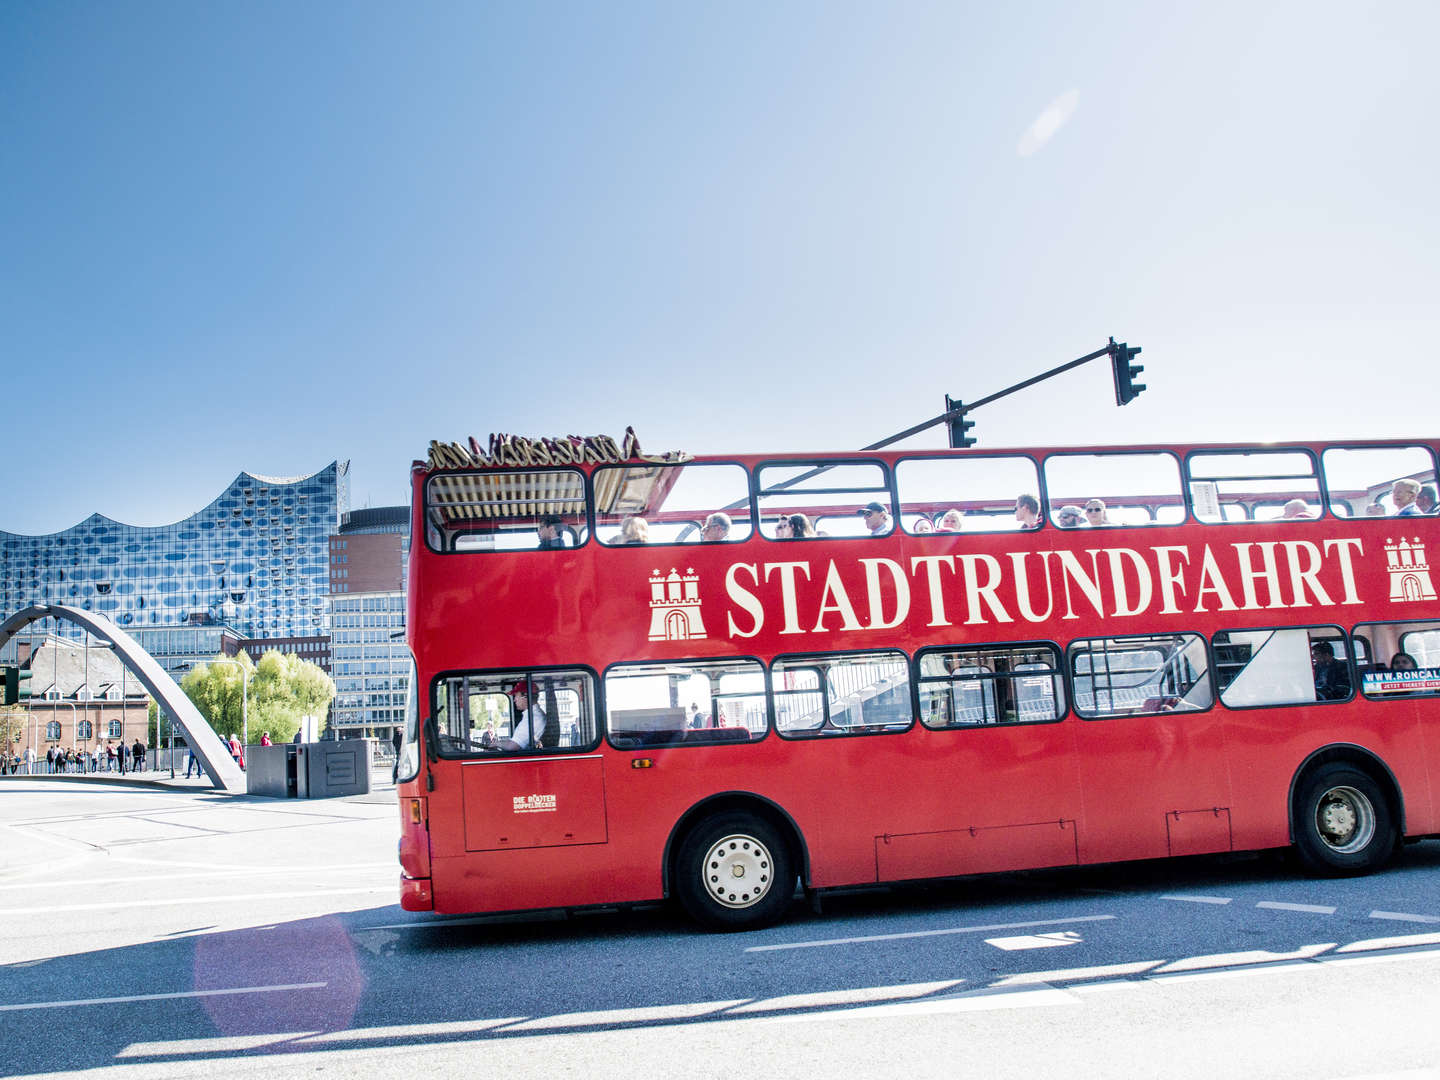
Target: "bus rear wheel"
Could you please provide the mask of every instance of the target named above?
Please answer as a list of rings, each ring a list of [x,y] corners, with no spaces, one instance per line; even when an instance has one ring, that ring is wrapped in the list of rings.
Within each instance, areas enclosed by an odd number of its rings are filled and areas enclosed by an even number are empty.
[[[1337,763],[1323,766],[1310,775],[1302,785],[1296,806],[1295,827],[1296,848],[1307,868],[1316,873],[1339,876],[1365,873],[1378,867],[1389,859],[1395,848],[1395,825],[1389,801],[1371,776],[1353,767]]]
[[[792,896],[795,879],[789,847],[780,832],[761,818],[742,812],[731,812],[706,819],[690,831],[679,849],[675,870],[676,894],[689,915],[707,928],[728,931],[756,929],[779,922]]]

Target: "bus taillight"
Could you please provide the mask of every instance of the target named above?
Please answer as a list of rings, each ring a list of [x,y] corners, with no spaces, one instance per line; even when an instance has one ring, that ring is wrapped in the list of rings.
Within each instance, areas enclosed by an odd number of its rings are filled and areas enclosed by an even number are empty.
[[[426,819],[426,800],[422,798],[405,798],[400,800],[402,821],[398,855],[404,877],[409,880],[402,882],[402,905],[408,910],[428,910],[428,907],[416,909],[407,906],[407,902],[419,896],[410,896],[413,891],[410,886],[423,879],[427,898],[430,875],[430,849]]]

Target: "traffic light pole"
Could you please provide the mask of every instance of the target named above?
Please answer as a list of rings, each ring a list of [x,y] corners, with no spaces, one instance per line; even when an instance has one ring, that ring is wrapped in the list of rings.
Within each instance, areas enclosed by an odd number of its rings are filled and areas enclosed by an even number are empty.
[[[1101,349],[1061,365],[983,398],[956,408],[952,408],[937,416],[873,444],[863,447],[864,451],[883,449],[939,424],[962,420],[966,414],[984,405],[991,403],[1104,356],[1110,356],[1115,364],[1128,363],[1128,358],[1137,354],[1142,350],[1117,344],[1112,336],[1109,343]],[[1144,389],[1143,385],[1139,385],[1127,401]],[[958,404],[952,402],[947,395],[947,404]]]

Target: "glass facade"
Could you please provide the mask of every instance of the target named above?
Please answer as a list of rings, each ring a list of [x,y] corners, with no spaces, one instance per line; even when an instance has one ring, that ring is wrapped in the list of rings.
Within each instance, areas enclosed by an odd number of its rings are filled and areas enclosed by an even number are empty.
[[[10,614],[33,604],[55,603],[103,613],[128,632],[226,625],[251,638],[322,636],[328,631],[329,573],[327,542],[347,508],[349,463],[337,461],[309,476],[283,480],[242,473],[208,507],[177,523],[153,528],[129,526],[97,514],[63,532],[33,537],[0,531],[0,609]],[[189,643],[172,642],[159,652],[199,654]],[[63,623],[54,630],[68,637],[80,636],[79,628]]]
[[[329,713],[336,728],[389,728],[402,723],[408,680],[409,653],[405,638],[406,593],[402,591],[380,593],[337,595],[332,598],[332,675],[337,691]]]

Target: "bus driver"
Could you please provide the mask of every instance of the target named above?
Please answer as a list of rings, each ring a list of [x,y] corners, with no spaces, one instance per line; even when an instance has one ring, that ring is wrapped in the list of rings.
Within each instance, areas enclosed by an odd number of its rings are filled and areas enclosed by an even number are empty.
[[[537,706],[528,707],[529,686],[526,680],[522,679],[514,684],[508,692],[513,704],[516,717],[510,738],[500,738],[493,744],[504,750],[518,750],[531,749],[538,746],[547,724],[546,714]]]

